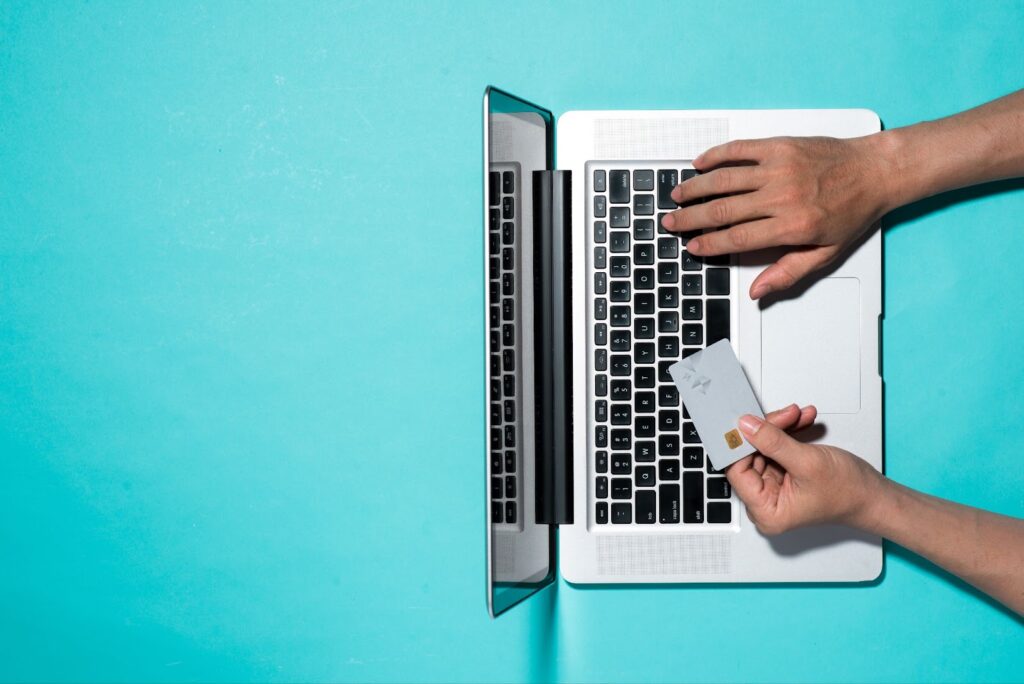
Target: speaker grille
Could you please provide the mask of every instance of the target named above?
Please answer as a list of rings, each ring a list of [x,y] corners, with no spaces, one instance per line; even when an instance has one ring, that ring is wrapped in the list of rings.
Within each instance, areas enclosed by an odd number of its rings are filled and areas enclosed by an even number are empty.
[[[728,138],[728,118],[639,118],[635,119],[599,119],[595,121],[594,138],[594,159],[614,159],[647,160],[670,159],[692,159],[708,148],[726,142]]]
[[[676,575],[699,574],[726,574],[731,571],[732,535],[597,535],[597,570],[600,575]]]

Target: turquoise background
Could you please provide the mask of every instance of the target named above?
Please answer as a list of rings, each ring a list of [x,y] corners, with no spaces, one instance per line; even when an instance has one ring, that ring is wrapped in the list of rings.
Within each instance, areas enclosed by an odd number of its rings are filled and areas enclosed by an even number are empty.
[[[428,3],[5,3],[0,6],[0,674],[2,680],[415,681],[608,680],[1007,681],[1024,679],[1022,622],[923,561],[890,546],[884,578],[872,587],[582,589],[563,583],[494,622],[486,616],[484,597],[480,109],[483,87],[491,82],[552,108],[869,107],[891,128],[951,113],[1022,87],[1024,4],[1018,2]],[[887,220],[884,344],[888,473],[901,482],[944,497],[1017,516],[1024,514],[1022,450],[1024,299],[1024,185],[1013,181],[926,202]]]

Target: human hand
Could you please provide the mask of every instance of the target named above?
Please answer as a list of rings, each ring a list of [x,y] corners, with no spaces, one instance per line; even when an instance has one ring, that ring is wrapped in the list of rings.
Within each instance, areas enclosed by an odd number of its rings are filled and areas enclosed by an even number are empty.
[[[728,468],[726,474],[731,486],[746,506],[748,516],[762,533],[772,535],[809,524],[835,522],[857,526],[866,512],[869,504],[878,494],[884,478],[868,464],[858,457],[837,447],[802,443],[787,434],[784,429],[799,429],[813,423],[817,411],[812,405],[800,410],[795,404],[767,416],[767,422],[748,415],[740,419],[740,428],[748,442],[761,452],[742,459]]]
[[[696,256],[712,256],[782,246],[793,248],[756,277],[749,290],[752,300],[790,287],[810,273],[829,264],[891,208],[882,171],[882,157],[873,135],[861,138],[793,137],[733,141],[709,149],[692,162],[701,173],[675,187],[671,198],[680,205],[704,199],[710,200],[674,210],[663,219],[662,226],[671,231],[688,231],[725,227],[690,239],[686,248]]]

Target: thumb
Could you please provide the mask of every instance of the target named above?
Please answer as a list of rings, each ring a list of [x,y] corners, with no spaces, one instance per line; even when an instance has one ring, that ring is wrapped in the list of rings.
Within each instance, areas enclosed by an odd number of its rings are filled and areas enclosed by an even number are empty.
[[[799,468],[800,452],[804,445],[790,436],[784,431],[764,420],[748,414],[740,418],[739,427],[747,441],[756,448],[763,455],[771,458],[788,471],[795,467]]]
[[[769,266],[756,277],[750,288],[750,295],[752,299],[758,299],[770,293],[786,290],[794,285],[812,272],[820,268],[830,261],[833,255],[831,247],[822,246],[794,250],[785,254],[775,263]]]

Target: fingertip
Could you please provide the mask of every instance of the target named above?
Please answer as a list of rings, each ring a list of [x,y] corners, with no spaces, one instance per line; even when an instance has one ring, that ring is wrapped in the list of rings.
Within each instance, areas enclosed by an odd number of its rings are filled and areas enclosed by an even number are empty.
[[[747,436],[755,436],[765,422],[761,419],[749,414],[746,414],[739,419],[739,427]]]
[[[702,242],[697,238],[692,238],[687,242],[686,247],[687,251],[695,255],[699,255],[702,248]]]
[[[771,289],[767,284],[754,282],[751,287],[750,292],[750,296],[752,300],[756,300],[770,293]]]
[[[667,229],[671,229],[675,227],[675,216],[671,213],[667,213],[661,220],[661,225]]]

